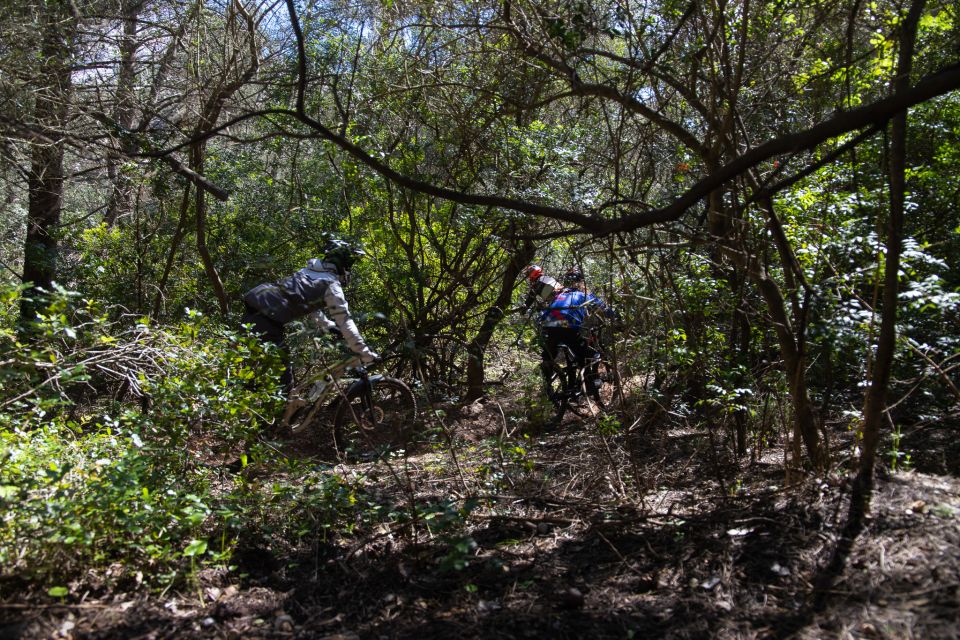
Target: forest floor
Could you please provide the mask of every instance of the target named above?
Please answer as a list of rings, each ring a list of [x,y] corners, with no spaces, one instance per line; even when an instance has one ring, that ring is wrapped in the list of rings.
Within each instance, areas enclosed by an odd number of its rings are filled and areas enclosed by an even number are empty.
[[[565,638],[960,638],[960,481],[941,450],[913,460],[917,470],[881,474],[866,528],[846,552],[839,543],[846,516],[851,442],[839,432],[834,436],[834,472],[821,478],[786,475],[782,446],[737,461],[730,453],[725,433],[694,432],[680,425],[606,437],[595,420],[571,415],[559,428],[522,435],[518,408],[492,398],[482,403],[444,408],[445,442],[455,442],[456,457],[438,443],[411,452],[405,463],[337,465],[336,472],[397,503],[439,504],[433,529],[377,525],[299,547],[268,539],[242,541],[232,560],[235,568],[200,572],[195,589],[179,593],[110,593],[63,605],[27,595],[0,604],[0,638]],[[283,443],[287,455],[323,459],[323,447],[303,436]],[[247,480],[270,483],[274,468],[251,468]]]

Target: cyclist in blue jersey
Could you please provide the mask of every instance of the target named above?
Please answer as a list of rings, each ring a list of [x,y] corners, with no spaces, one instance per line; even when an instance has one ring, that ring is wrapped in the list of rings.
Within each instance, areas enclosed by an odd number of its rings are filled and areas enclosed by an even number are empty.
[[[542,356],[545,362],[555,360],[559,345],[566,344],[573,354],[577,368],[581,369],[585,366],[589,351],[587,339],[589,334],[590,318],[596,314],[601,314],[616,324],[620,322],[619,315],[609,307],[598,297],[584,291],[584,278],[582,272],[577,269],[572,269],[563,276],[564,287],[541,313],[539,321],[544,340]]]

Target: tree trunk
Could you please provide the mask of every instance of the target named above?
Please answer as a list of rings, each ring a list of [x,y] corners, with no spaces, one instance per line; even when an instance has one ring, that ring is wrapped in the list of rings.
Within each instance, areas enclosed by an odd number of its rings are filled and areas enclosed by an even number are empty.
[[[533,259],[536,250],[531,242],[525,242],[518,252],[514,253],[504,270],[499,294],[493,305],[487,310],[480,328],[467,347],[468,357],[466,368],[467,380],[467,401],[475,400],[483,396],[485,351],[497,326],[504,315],[504,310],[509,306],[516,283],[516,279],[525,265]]]
[[[189,183],[184,188],[184,192],[181,203],[177,227],[171,242],[164,269],[157,287],[153,306],[152,315],[155,318],[159,317],[163,303],[167,283],[174,264],[175,259],[181,243],[187,232],[187,228],[191,187]]]
[[[117,143],[119,147],[108,159],[108,175],[112,184],[112,192],[104,219],[105,224],[111,226],[132,212],[133,204],[134,183],[129,171],[124,166],[137,151],[133,138],[126,134],[133,126],[136,96],[135,89],[136,72],[137,26],[142,0],[123,0],[122,7],[123,26],[119,49],[119,68],[117,76],[116,100],[114,118],[124,133]]]
[[[720,246],[736,267],[745,270],[763,297],[775,331],[784,365],[791,402],[794,412],[794,429],[802,439],[810,462],[817,469],[823,469],[828,462],[828,447],[821,445],[815,410],[806,381],[806,364],[802,346],[802,336],[797,336],[788,313],[788,301],[781,289],[769,275],[759,256],[749,258],[728,243],[720,242]],[[793,273],[794,265],[789,262],[793,255],[789,247],[778,245],[778,250],[785,272]],[[771,219],[775,220],[771,202],[767,199],[762,203]],[[793,300],[792,308],[799,313],[799,303]]]
[[[29,328],[36,320],[37,311],[43,306],[44,291],[49,292],[57,274],[58,238],[62,207],[64,180],[63,160],[64,156],[63,133],[66,126],[71,80],[68,64],[71,35],[63,31],[64,17],[59,11],[51,10],[44,17],[39,75],[41,81],[35,97],[34,118],[45,139],[37,139],[32,142],[31,166],[28,175],[28,206],[24,252],[23,281],[31,284],[20,302],[20,329],[29,333]]]
[[[259,68],[259,60],[256,42],[256,21],[239,0],[235,0],[227,5],[225,18],[226,32],[234,37],[228,41],[229,55],[225,56],[229,61],[207,97],[203,99],[195,134],[198,138],[203,133],[215,127],[226,102],[254,76]],[[222,314],[229,313],[229,298],[209,250],[207,240],[207,212],[205,190],[198,188],[195,197],[195,219],[196,245],[207,277],[213,289]],[[195,174],[202,176],[204,172],[206,141],[192,143],[190,150],[190,167]],[[231,72],[236,71],[243,58],[239,53],[246,46],[250,47],[248,65],[234,78],[230,78]],[[195,79],[199,87],[210,81],[200,77],[198,68],[195,72]],[[246,30],[244,36],[240,35],[238,24],[242,23]],[[202,13],[198,2],[198,25]]]
[[[222,281],[217,270],[207,245],[206,232],[206,208],[205,189],[195,189],[195,218],[196,244],[205,272],[217,299],[221,313],[225,315],[229,310],[229,299]],[[204,171],[205,143],[194,144],[191,150],[191,169],[202,176]]]
[[[789,300],[761,266],[750,270],[764,298],[773,322],[784,363],[794,411],[795,429],[804,442],[810,462],[819,470],[828,464],[829,444],[820,442],[816,412],[810,396],[806,378],[805,331],[804,312],[797,294],[797,283],[806,287],[806,281],[778,217],[774,209],[772,200],[768,196],[760,202],[768,217],[768,227],[774,240],[784,273],[784,279],[789,289]],[[795,330],[788,316],[788,305],[800,326]],[[754,183],[755,189],[760,187]]]
[[[767,305],[777,337],[784,363],[787,380],[795,416],[795,425],[803,440],[810,461],[817,468],[823,468],[827,461],[827,450],[821,446],[814,407],[810,398],[805,375],[805,362],[786,311],[786,303],[783,295],[776,283],[769,277],[762,265],[756,264],[749,270]]]
[[[850,525],[857,527],[869,509],[873,485],[873,476],[880,435],[880,427],[886,408],[886,397],[896,345],[896,323],[898,303],[898,282],[904,219],[907,113],[903,112],[893,118],[890,129],[889,168],[890,211],[887,223],[886,254],[880,328],[870,384],[865,397],[860,466],[850,507]],[[897,77],[893,88],[897,94],[909,88],[913,53],[918,23],[926,0],[917,0],[911,7],[902,27]]]

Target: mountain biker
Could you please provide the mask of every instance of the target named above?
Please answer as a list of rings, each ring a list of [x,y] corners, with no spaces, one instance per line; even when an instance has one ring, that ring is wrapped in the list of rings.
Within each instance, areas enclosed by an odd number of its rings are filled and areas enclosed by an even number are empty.
[[[562,290],[561,284],[555,279],[543,273],[543,269],[538,265],[530,265],[525,268],[523,272],[528,282],[529,287],[527,292],[521,305],[521,310],[525,313],[530,311],[532,307],[536,304],[543,307],[549,304],[554,298],[557,293]]]
[[[585,279],[581,270],[576,267],[571,267],[562,277],[563,287],[568,288],[585,291]]]
[[[284,328],[291,321],[308,316],[322,329],[338,334],[345,340],[348,347],[366,364],[378,360],[378,355],[367,346],[350,314],[342,286],[348,284],[352,266],[356,260],[366,255],[362,248],[338,239],[330,239],[320,251],[318,257],[309,260],[306,267],[277,282],[261,284],[248,291],[243,298],[246,310],[241,323],[252,325],[252,330],[261,340],[275,344],[284,354],[284,370],[281,380],[285,388],[289,389],[292,379],[284,342]]]
[[[572,269],[564,275],[564,287],[540,314],[539,322],[544,340],[542,356],[544,363],[552,361],[557,357],[559,345],[564,344],[568,346],[574,357],[576,369],[584,369],[590,350],[588,339],[591,325],[595,325],[599,314],[613,322],[615,327],[620,327],[620,316],[598,297],[584,291],[584,278],[582,272],[577,269]]]

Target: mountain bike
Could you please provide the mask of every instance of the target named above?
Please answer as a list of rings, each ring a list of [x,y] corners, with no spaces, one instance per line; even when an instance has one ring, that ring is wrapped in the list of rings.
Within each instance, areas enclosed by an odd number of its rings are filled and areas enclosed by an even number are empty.
[[[402,380],[377,374],[370,374],[358,356],[353,356],[328,367],[291,390],[280,424],[295,433],[322,426],[332,414],[334,443],[339,455],[347,457],[380,457],[392,451],[405,449],[417,425],[418,413],[416,398],[411,390]]]
[[[619,402],[622,392],[619,373],[603,338],[603,326],[598,326],[590,329],[586,339],[586,355],[582,366],[578,365],[574,346],[559,341],[553,358],[544,358],[541,365],[546,394],[555,408],[554,423],[559,424],[568,410],[581,415],[589,414],[595,416],[613,409]]]

